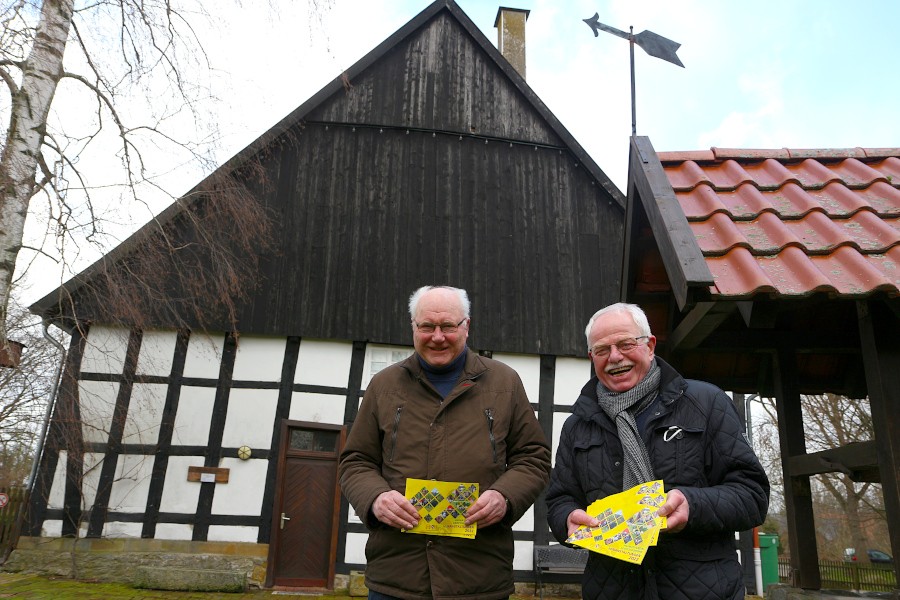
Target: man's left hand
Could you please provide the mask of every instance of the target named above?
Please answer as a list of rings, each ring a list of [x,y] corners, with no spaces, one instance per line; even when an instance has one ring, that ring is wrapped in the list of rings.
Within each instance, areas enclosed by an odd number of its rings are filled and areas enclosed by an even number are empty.
[[[670,533],[676,533],[682,530],[687,524],[689,516],[689,505],[687,500],[683,493],[677,489],[673,489],[667,493],[667,498],[665,503],[659,508],[658,515],[667,517],[667,527],[664,531]]]
[[[481,527],[485,527],[501,521],[504,517],[507,511],[507,505],[506,498],[499,492],[495,490],[486,490],[469,509],[466,514],[465,526],[476,522]]]

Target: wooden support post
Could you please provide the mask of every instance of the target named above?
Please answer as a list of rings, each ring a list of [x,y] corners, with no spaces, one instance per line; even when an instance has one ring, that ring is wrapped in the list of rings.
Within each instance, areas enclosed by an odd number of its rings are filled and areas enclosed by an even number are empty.
[[[791,456],[806,455],[806,449],[795,353],[789,349],[778,349],[775,356],[774,375],[780,446],[783,471],[785,500],[791,561],[791,586],[819,590],[821,585],[809,475],[795,476],[791,471]]]
[[[892,553],[895,558],[893,566],[896,581],[900,582],[900,562],[896,559],[900,554],[900,315],[895,303],[893,310],[884,302],[874,300],[857,302],[861,343],[875,439],[876,451]],[[894,591],[895,597],[900,597],[900,583]]]

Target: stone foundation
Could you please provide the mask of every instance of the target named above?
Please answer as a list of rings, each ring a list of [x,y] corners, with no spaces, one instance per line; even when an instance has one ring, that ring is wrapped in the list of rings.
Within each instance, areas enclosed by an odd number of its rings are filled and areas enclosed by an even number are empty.
[[[123,583],[134,585],[154,585],[148,575],[168,570],[175,574],[182,572],[200,572],[219,573],[216,577],[194,577],[195,581],[204,580],[206,585],[216,586],[218,582],[228,582],[229,586],[262,587],[265,579],[268,550],[268,544],[228,542],[209,542],[124,538],[100,538],[84,539],[29,537],[19,537],[17,546],[2,567],[4,571],[37,573],[42,575]],[[168,585],[178,585],[178,578],[168,578]],[[190,576],[183,579],[189,583]]]

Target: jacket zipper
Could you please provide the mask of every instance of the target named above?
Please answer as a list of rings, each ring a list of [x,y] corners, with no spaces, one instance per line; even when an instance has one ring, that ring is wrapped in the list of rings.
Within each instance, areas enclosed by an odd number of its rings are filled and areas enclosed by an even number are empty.
[[[494,419],[493,416],[493,409],[488,408],[484,410],[487,421],[489,434],[492,450],[493,462],[496,463],[497,461],[496,444],[493,428]]]
[[[399,406],[397,409],[394,421],[394,425],[391,440],[391,449],[389,458],[389,462],[393,462],[399,428],[399,424],[403,407],[404,406]]]

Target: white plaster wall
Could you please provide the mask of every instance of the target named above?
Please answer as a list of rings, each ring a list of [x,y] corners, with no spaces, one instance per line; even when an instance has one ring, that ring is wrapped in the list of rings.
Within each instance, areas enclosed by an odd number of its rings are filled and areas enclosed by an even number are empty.
[[[64,507],[65,479],[67,455],[67,451],[60,451],[55,471],[52,480],[50,493],[48,497],[48,509],[60,509]]]
[[[345,396],[300,392],[294,392],[292,398],[289,414],[289,419],[294,420],[342,425],[343,423],[345,408]]]
[[[86,509],[94,505],[103,460],[106,454],[94,453],[85,453],[83,463],[83,473],[81,485],[82,497],[82,508]]]
[[[238,341],[237,351],[233,374],[233,380],[262,381],[280,381],[286,345],[286,340],[282,338],[241,336]]]
[[[346,387],[348,383],[350,366],[353,348],[352,343],[302,339],[300,346],[298,360],[294,379],[295,383],[336,387]]]
[[[136,368],[136,374],[148,375],[167,376],[171,375],[171,370],[177,338],[177,332],[168,330],[151,330],[143,333],[140,351]]]
[[[559,442],[560,435],[565,421],[572,413],[567,413],[555,412],[553,418],[552,434],[553,438],[551,441],[552,462],[555,467],[555,458]]]
[[[62,533],[62,520],[45,520],[41,529],[41,537],[61,537]]]
[[[533,570],[533,542],[529,541],[517,541],[514,542],[514,555],[513,566],[514,570]]]
[[[348,533],[347,536],[345,552],[345,562],[349,563],[362,564],[366,564],[365,545],[369,534],[353,533]]]
[[[229,396],[228,407],[224,428],[222,446],[227,447],[238,447],[246,445],[252,448],[270,448],[271,444],[279,391],[275,389],[232,389]]]
[[[114,538],[140,538],[142,533],[142,523],[110,522],[104,523],[103,533],[103,537]]]
[[[208,334],[200,333],[193,333],[189,341],[184,370],[184,376],[202,378],[218,379],[224,343],[224,333],[212,332]]]
[[[141,513],[145,512],[152,472],[154,457],[146,455],[133,455],[123,454],[118,457],[115,475],[109,499],[109,509],[115,511]]]
[[[223,458],[218,466],[230,469],[228,484],[217,483],[215,489],[211,510],[212,514],[227,515],[259,515],[261,511],[268,461],[251,459],[244,461],[237,458]]]
[[[492,358],[506,364],[518,372],[521,379],[530,402],[537,404],[539,400],[540,362],[540,357],[531,355],[509,354],[494,353]]]
[[[258,538],[258,527],[236,526],[210,525],[208,531],[207,541],[234,542],[249,542],[256,543]]]
[[[113,373],[122,373],[127,350],[128,341],[130,333],[128,329],[122,328],[97,325],[90,328],[86,342],[81,367],[82,372]]]
[[[514,525],[513,528],[514,530],[523,531],[532,531],[534,524],[534,510],[532,505]]]
[[[160,426],[165,405],[168,386],[164,384],[150,384],[134,383],[122,439],[125,444],[154,444],[158,442]]]
[[[48,520],[43,523],[41,534],[42,537],[62,537],[62,520]],[[87,531],[87,525],[83,524],[79,530],[78,536],[82,538],[86,537]]]
[[[187,481],[188,466],[204,466],[204,460],[203,456],[173,456],[169,458],[165,476],[164,487],[160,507],[160,512],[182,513],[195,514],[201,487],[200,483]]]
[[[209,436],[209,430],[216,392],[215,388],[204,388],[189,386],[182,386],[174,425],[173,438],[173,444],[180,445],[207,445]]]
[[[164,523],[158,523],[156,527],[154,539],[181,540],[191,540],[193,533],[193,526],[186,524]]]
[[[581,390],[593,374],[591,361],[586,358],[581,359],[575,358],[557,358],[554,388],[554,404],[563,405],[573,405],[579,395]]]
[[[79,381],[79,404],[84,442],[99,442],[104,443],[108,441],[116,399],[119,389],[119,383],[99,381]]]

